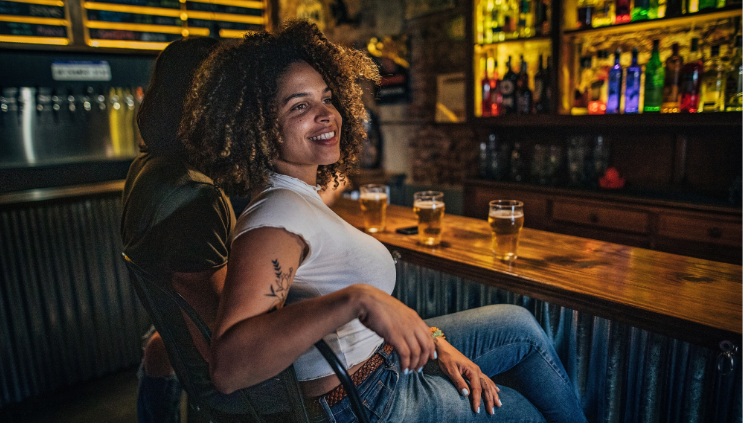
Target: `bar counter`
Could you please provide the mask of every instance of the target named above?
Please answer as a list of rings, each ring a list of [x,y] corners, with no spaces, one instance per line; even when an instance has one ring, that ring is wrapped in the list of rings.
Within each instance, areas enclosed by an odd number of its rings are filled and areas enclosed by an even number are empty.
[[[417,225],[411,208],[389,205],[387,209],[387,230],[373,236],[408,262],[544,301],[595,315],[718,351],[720,342],[727,340],[740,347],[742,336],[742,266],[727,264],[525,228],[522,230],[517,260],[511,265],[495,258],[491,251],[491,237],[487,221],[445,214],[442,243],[438,249],[418,245],[416,235],[407,236],[395,232],[396,228]],[[333,207],[334,211],[355,227],[363,228],[358,202],[341,198]]]

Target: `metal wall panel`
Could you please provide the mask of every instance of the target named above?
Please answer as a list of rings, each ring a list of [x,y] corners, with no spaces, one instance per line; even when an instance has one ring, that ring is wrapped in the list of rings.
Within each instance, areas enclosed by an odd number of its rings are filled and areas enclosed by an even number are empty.
[[[119,233],[121,206],[119,193],[108,194],[71,200],[3,206],[0,210],[0,407],[137,364],[142,356],[141,337],[150,322],[130,286],[126,269],[120,258],[121,245]]]
[[[423,319],[490,304],[514,304],[522,306],[532,312],[553,342],[560,358],[574,384],[587,416],[592,423],[677,423],[694,422],[717,423],[742,421],[742,378],[741,357],[735,356],[735,370],[724,376],[717,369],[718,352],[549,303],[494,288],[399,260],[397,264],[397,281],[393,295],[418,312]]]

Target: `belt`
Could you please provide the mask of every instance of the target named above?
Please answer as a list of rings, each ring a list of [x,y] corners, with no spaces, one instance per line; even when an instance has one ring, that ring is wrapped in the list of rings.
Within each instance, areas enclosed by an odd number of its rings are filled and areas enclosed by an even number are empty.
[[[360,385],[376,370],[384,363],[385,359],[382,354],[376,353],[372,356],[353,374],[350,376],[355,387]],[[339,384],[338,386],[323,396],[329,406],[333,406],[337,404],[345,398],[346,398],[347,394],[342,384]],[[321,405],[318,401],[319,397],[316,398],[305,400],[308,405],[313,407]],[[382,348],[384,353],[389,354],[393,351],[393,347],[389,344],[385,344]]]

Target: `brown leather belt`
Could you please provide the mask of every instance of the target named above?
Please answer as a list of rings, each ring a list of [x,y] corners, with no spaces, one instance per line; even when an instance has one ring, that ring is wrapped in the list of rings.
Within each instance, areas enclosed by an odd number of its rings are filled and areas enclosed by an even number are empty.
[[[385,359],[379,352],[377,352],[367,360],[351,377],[353,383],[356,387],[360,385],[376,370],[384,363]],[[342,384],[339,384],[338,386],[323,396],[329,406],[333,406],[337,404],[345,398],[347,394]],[[393,347],[389,344],[385,344],[382,348],[383,353],[389,354],[393,351]],[[315,398],[314,402],[319,405],[319,402]]]

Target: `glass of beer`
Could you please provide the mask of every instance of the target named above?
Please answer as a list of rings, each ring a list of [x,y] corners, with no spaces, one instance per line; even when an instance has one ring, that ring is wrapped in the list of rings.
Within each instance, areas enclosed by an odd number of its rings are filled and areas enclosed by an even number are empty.
[[[427,246],[436,246],[440,244],[441,238],[442,221],[445,211],[445,205],[442,192],[434,191],[423,191],[414,194],[414,204],[413,209],[418,221],[418,238],[420,243]]]
[[[488,219],[491,230],[492,238],[492,250],[496,257],[506,261],[511,261],[517,259],[517,251],[521,229],[522,229],[524,220],[523,203],[515,200],[497,200],[489,202],[489,215]]]
[[[369,233],[381,232],[385,230],[386,224],[386,208],[388,201],[387,185],[378,184],[369,184],[360,186],[360,196],[359,201],[363,216],[364,224],[364,230]]]

